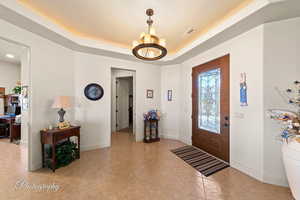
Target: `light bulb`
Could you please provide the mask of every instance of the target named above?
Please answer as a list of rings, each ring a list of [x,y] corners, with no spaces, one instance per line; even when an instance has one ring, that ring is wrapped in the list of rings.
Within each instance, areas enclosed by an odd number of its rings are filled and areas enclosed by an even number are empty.
[[[164,39],[160,39],[159,41],[159,45],[164,46],[162,47],[166,47],[166,40]]]
[[[146,35],[145,32],[142,32],[140,36],[140,40],[141,39]]]
[[[153,58],[154,56],[154,52],[153,51],[149,51],[148,54],[148,56],[146,57]]]
[[[156,32],[154,28],[152,26],[150,29],[150,34],[152,35],[156,35]]]
[[[134,48],[138,45],[139,45],[138,41],[134,40],[132,43],[132,47]]]
[[[146,34],[144,38],[144,43],[151,43],[151,36],[148,34]]]

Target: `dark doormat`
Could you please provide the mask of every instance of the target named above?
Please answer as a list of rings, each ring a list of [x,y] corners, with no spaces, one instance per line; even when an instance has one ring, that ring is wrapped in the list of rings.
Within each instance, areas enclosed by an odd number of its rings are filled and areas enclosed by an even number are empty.
[[[180,158],[190,165],[202,174],[206,176],[206,177],[230,166],[225,162],[216,158],[205,152],[199,149],[192,146],[185,146],[172,150],[170,150]]]

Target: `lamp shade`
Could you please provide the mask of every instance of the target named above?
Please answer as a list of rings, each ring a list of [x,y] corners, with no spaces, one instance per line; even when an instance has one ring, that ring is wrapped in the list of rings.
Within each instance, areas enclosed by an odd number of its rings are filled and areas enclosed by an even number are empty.
[[[56,98],[55,96],[54,102],[52,106],[52,108],[70,108],[71,106],[71,100],[69,96],[57,96]]]

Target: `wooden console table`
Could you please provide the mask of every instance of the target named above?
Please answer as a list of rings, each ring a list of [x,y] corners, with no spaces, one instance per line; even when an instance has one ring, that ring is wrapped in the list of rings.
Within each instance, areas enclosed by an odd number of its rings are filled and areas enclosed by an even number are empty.
[[[144,142],[147,143],[157,142],[160,141],[158,127],[158,120],[144,120]],[[152,132],[152,126],[155,126],[155,133]],[[149,135],[147,135],[147,126],[149,130]]]
[[[18,139],[20,138],[15,138],[14,135],[14,129],[13,125],[15,120],[15,116],[5,115],[4,116],[0,116],[0,122],[2,122],[8,124],[9,130],[7,134],[6,132],[6,137],[9,137],[11,143],[12,141],[13,143],[13,139]]]
[[[75,136],[78,138],[78,144],[77,142],[78,150],[78,160],[80,157],[80,126],[76,126],[72,127],[64,129],[56,129],[44,131],[43,130],[39,133],[41,133],[42,155],[43,168],[44,166],[45,168],[45,144],[50,144],[52,149],[52,156],[51,160],[52,168],[53,172],[55,172],[56,166],[56,153],[55,155],[56,149],[56,145],[61,141],[67,139],[68,139],[69,141],[70,137]]]

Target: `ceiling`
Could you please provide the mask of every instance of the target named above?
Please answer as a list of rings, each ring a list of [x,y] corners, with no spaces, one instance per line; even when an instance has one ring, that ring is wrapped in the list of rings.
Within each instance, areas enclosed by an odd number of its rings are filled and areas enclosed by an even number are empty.
[[[189,44],[199,36],[227,18],[235,14],[241,9],[247,6],[253,0],[187,0],[189,1],[180,0],[92,0],[86,1],[80,0],[19,0],[23,5],[66,30],[80,37],[96,40],[112,45],[124,48],[130,48],[132,41],[137,39],[141,33],[147,29],[145,10],[148,8],[154,8],[154,14],[153,19],[158,37],[166,38],[168,52],[172,54],[177,52],[182,48]],[[192,29],[196,30],[190,34],[185,33]]]
[[[25,50],[24,47],[21,46],[12,42],[7,41],[2,39],[0,39],[0,61],[3,61],[16,64],[20,64],[21,62],[21,56]],[[8,58],[7,59],[6,54],[11,54],[15,56],[14,58]]]
[[[266,23],[300,17],[300,0],[251,0],[247,1],[215,0],[191,0],[187,1],[173,0],[150,0],[115,0],[105,1],[105,9],[100,9],[103,5],[104,0],[90,0],[86,1],[80,0],[0,0],[0,19],[8,22],[28,31],[75,51],[121,59],[141,62],[158,65],[164,65],[179,64],[191,58],[239,35],[253,28]],[[158,35],[167,39],[167,46],[170,53],[170,45],[176,53],[170,54],[160,60],[148,62],[139,60],[132,55],[131,48],[128,48],[132,40],[136,40],[140,33],[146,29],[145,16],[144,11],[149,7],[154,8],[155,12],[154,20]],[[206,12],[210,9],[214,16],[219,16],[220,11],[217,11],[209,5],[233,5],[232,1],[237,4],[219,18],[217,17],[209,23],[205,16]],[[197,29],[192,35],[184,35],[184,32],[191,27]],[[69,24],[62,23],[71,23],[82,28],[87,33],[82,33]],[[46,9],[60,10],[58,14],[54,13],[59,11],[42,11],[43,6]],[[61,15],[71,16],[66,22],[62,19]],[[97,19],[94,15],[95,10],[102,11],[102,14],[96,13]],[[85,8],[85,12],[77,7]],[[95,38],[98,33],[101,38]],[[51,12],[54,17],[49,16]],[[87,30],[91,32],[88,36]],[[199,23],[196,28],[196,22]],[[191,16],[195,16],[194,20]],[[207,22],[206,26],[203,22]],[[117,40],[113,41],[113,37]]]

